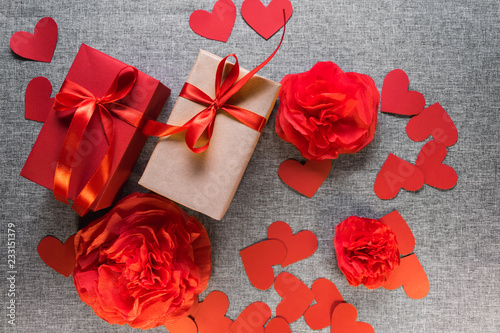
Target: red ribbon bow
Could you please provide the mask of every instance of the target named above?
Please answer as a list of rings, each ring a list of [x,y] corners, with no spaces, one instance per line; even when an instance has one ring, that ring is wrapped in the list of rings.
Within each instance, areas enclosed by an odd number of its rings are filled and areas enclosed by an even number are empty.
[[[275,50],[267,59],[236,82],[239,75],[239,65],[237,57],[233,54],[228,55],[220,61],[216,72],[215,85],[215,98],[212,98],[195,86],[186,82],[181,91],[180,96],[187,99],[206,106],[207,107],[198,113],[182,126],[178,126],[160,123],[149,119],[143,129],[143,134],[161,137],[168,136],[179,132],[186,131],[185,141],[190,150],[196,153],[204,152],[208,147],[213,131],[216,115],[218,110],[223,110],[248,127],[260,133],[263,129],[267,119],[249,110],[228,104],[227,101],[236,93],[261,69],[274,57],[281,45],[284,37],[285,30],[284,28],[280,43]],[[229,57],[234,57],[236,62],[223,82],[222,80],[223,73],[226,62]],[[205,131],[207,134],[207,143],[200,147],[194,147]]]
[[[114,116],[135,127],[140,127],[143,115],[141,112],[116,102],[126,96],[131,90],[137,78],[138,70],[131,66],[126,66],[118,73],[104,97],[98,98],[85,88],[76,83],[65,79],[60,91],[55,97],[54,110],[59,111],[75,110],[62,147],[57,164],[54,177],[54,194],[56,199],[68,204],[68,195],[72,172],[74,167],[76,155],[84,134],[94,113],[98,112],[103,130],[108,143],[108,148],[98,167],[90,179],[78,195],[71,207],[81,216],[85,214],[96,199],[109,178],[111,171],[114,146]]]

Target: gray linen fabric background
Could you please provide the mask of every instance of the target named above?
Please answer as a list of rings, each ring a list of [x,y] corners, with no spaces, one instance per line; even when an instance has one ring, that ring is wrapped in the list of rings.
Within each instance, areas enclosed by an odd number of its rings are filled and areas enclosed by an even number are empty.
[[[207,291],[220,290],[228,295],[230,302],[228,316],[233,319],[252,301],[264,301],[274,310],[281,299],[274,290],[260,291],[252,287],[245,274],[238,251],[265,238],[267,227],[276,220],[287,221],[295,232],[305,229],[313,231],[319,239],[319,249],[312,257],[285,268],[309,285],[318,278],[324,277],[335,283],[347,302],[357,306],[358,320],[370,323],[377,332],[500,332],[500,293],[499,118],[500,104],[499,3],[495,0],[414,0],[338,0],[293,0],[294,12],[288,24],[284,42],[276,57],[259,74],[279,82],[286,74],[307,71],[318,61],[332,60],[343,69],[371,75],[380,92],[385,75],[394,68],[402,68],[408,73],[411,89],[423,92],[428,105],[438,102],[446,109],[458,128],[459,142],[449,148],[445,163],[455,168],[459,177],[457,186],[445,192],[428,186],[414,193],[402,190],[394,200],[382,201],[373,192],[373,182],[389,152],[413,163],[424,142],[412,142],[404,132],[408,117],[380,114],[375,140],[359,154],[338,157],[326,181],[312,199],[302,196],[284,184],[277,175],[279,164],[289,158],[302,159],[295,147],[282,141],[274,131],[274,110],[253,155],[229,210],[221,222],[189,210],[207,227],[213,246],[213,272]],[[192,32],[188,24],[189,16],[196,9],[211,10],[215,1],[169,0],[110,1],[106,0],[36,1],[0,0],[1,65],[0,90],[0,125],[1,193],[0,264],[1,326],[4,332],[133,332],[129,326],[110,325],[96,316],[78,297],[72,281],[53,271],[40,260],[36,251],[37,243],[48,234],[64,240],[93,218],[81,219],[67,206],[54,200],[52,192],[18,176],[42,125],[24,118],[24,92],[29,81],[36,76],[45,76],[52,82],[55,94],[62,83],[81,43],[85,43],[158,79],[173,90],[159,118],[165,122],[200,48],[222,56],[235,52],[246,69],[254,68],[271,53],[279,42],[280,32],[266,41],[247,25],[240,15],[241,0],[235,1],[238,12],[234,28],[227,43],[205,39]],[[398,209],[409,224],[416,238],[415,252],[429,277],[430,293],[422,300],[410,300],[401,288],[394,291],[350,287],[338,268],[332,242],[334,227],[350,214],[377,218]],[[58,41],[52,63],[21,60],[9,49],[9,39],[15,31],[32,31],[37,21],[44,16],[52,16],[59,25]],[[16,292],[16,327],[7,324],[7,224],[15,222],[17,267]],[[135,191],[147,191],[137,184],[157,141],[150,137],[120,198]],[[312,332],[302,318],[290,325],[293,332]],[[167,332],[161,327],[150,332]]]

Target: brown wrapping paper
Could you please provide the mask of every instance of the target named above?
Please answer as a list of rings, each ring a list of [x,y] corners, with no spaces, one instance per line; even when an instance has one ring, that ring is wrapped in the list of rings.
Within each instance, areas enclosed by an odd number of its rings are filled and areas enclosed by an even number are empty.
[[[190,151],[184,140],[185,132],[160,139],[139,182],[140,185],[194,210],[198,211],[218,220],[222,219],[230,204],[260,136],[260,134],[244,125],[225,112],[220,110],[217,115],[209,148],[203,153],[197,154]],[[245,86],[228,101],[229,104],[241,107],[268,118],[276,101],[280,84],[260,76],[255,75]],[[215,82],[216,70],[221,58],[201,49],[187,81],[199,88],[211,97],[215,97]],[[181,125],[205,108],[199,104],[180,97],[176,102],[167,123],[174,125]],[[240,78],[249,72],[240,67]]]

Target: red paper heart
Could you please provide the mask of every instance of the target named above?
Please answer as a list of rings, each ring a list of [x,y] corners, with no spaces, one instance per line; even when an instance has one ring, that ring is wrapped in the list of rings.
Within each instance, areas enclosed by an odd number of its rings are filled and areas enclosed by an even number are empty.
[[[432,135],[433,139],[438,142],[443,144],[447,147],[455,144],[458,139],[458,132],[456,127],[449,115],[439,103],[436,103],[426,108],[419,114],[408,121],[406,128],[407,135],[410,139],[418,142],[426,139]]]
[[[259,0],[245,0],[241,7],[241,14],[244,20],[248,23],[250,27],[267,40],[268,39],[284,26],[285,20],[283,14],[283,10],[285,10],[286,21],[288,21],[292,15],[293,9],[291,2],[288,0],[272,0],[267,7]]]
[[[379,219],[380,222],[390,227],[396,235],[396,239],[398,243],[398,247],[400,252],[400,255],[404,256],[412,253],[414,249],[415,245],[415,239],[413,234],[410,228],[404,219],[397,210],[392,212]]]
[[[314,299],[314,293],[299,279],[293,275],[287,272],[281,272],[276,278],[274,287],[276,291],[283,299],[278,305],[276,309],[276,315],[284,318],[288,323],[292,323],[300,318],[308,308]]]
[[[242,311],[238,317],[230,327],[230,330],[225,333],[265,333],[264,326],[272,316],[271,310],[268,305],[262,302],[254,302],[248,306]]]
[[[38,21],[34,30],[34,34],[23,31],[15,32],[10,39],[10,47],[14,53],[22,57],[36,61],[49,62],[51,61],[57,42],[58,29],[57,24],[51,17],[45,17]]]
[[[381,111],[384,112],[405,115],[415,115],[421,113],[425,106],[425,98],[420,92],[414,91],[408,91],[409,80],[407,75],[402,69],[395,69],[388,73],[385,78],[383,83],[381,99]]]
[[[268,290],[272,285],[275,278],[272,266],[280,264],[285,259],[287,251],[283,242],[275,239],[268,240],[265,240],[250,246],[240,251],[240,255],[247,275],[252,285],[256,288],[262,290]]]
[[[417,157],[415,165],[423,172],[425,184],[432,186],[436,188],[445,190],[450,189],[456,185],[458,178],[457,174],[453,168],[442,163],[447,155],[447,150],[446,146],[434,140],[431,140],[422,147]]]
[[[356,308],[352,305],[348,303],[341,303],[334,309],[332,314],[331,321],[331,333],[373,333],[375,332],[373,328],[370,324],[363,322],[357,322],[357,312]]]
[[[197,10],[192,13],[189,20],[190,27],[195,33],[203,37],[214,40],[225,42],[227,41],[233,28],[236,17],[236,8],[232,0],[218,0],[215,4],[211,13],[204,10]]]
[[[307,258],[314,254],[318,246],[318,241],[315,234],[308,230],[301,231],[294,235],[290,226],[286,222],[280,221],[276,221],[268,227],[268,239],[277,239],[281,241],[285,244],[287,252],[286,258],[281,264],[282,268],[291,264]]]
[[[421,170],[414,165],[396,156],[391,153],[387,158],[377,176],[374,185],[374,190],[377,196],[381,199],[391,199],[395,197],[401,188],[403,188],[409,191],[417,191],[424,185],[424,176]]]
[[[287,321],[283,318],[279,317],[274,317],[276,318],[271,319],[268,324],[267,324],[265,329],[265,333],[291,333],[291,330]]]
[[[420,299],[425,297],[428,293],[430,288],[428,278],[421,264],[415,254],[410,255],[402,258],[400,264],[393,272],[391,276],[382,286],[384,288],[390,290],[396,289],[402,286],[407,296],[413,299]]]
[[[25,96],[25,119],[33,120],[35,121],[44,122],[54,103],[55,98],[51,98],[50,96],[52,92],[52,86],[50,82],[47,78],[43,77],[34,77],[29,83],[26,89]]]
[[[329,280],[324,278],[321,278],[314,281],[311,289],[315,296],[316,303],[308,308],[304,314],[304,319],[309,327],[314,330],[319,330],[328,327],[331,322],[331,315],[336,306],[344,302],[344,300],[334,283]]]
[[[332,166],[332,161],[330,160],[317,161],[309,160],[303,165],[295,160],[290,159],[281,163],[278,173],[283,182],[298,192],[310,198],[313,197],[316,192],[326,179],[327,178]]]
[[[199,299],[200,298],[196,297],[192,306],[188,311],[187,313],[188,315],[189,316],[193,318],[196,316],[199,306]]]
[[[222,291],[213,291],[207,295],[203,301],[198,306],[197,310],[192,315],[194,318],[197,328],[200,333],[217,333],[226,332],[232,324],[234,322],[225,316],[229,305],[228,297]]]
[[[174,323],[169,325],[165,325],[169,333],[197,333],[198,331],[196,323],[194,322],[192,318],[188,316],[189,317],[185,317],[178,320]]]
[[[57,238],[51,236],[47,236],[42,239],[38,245],[37,250],[40,257],[44,262],[47,265],[59,273],[67,277],[71,275],[74,269],[76,262],[76,257],[74,245],[74,241],[75,235],[73,235],[68,238],[64,244],[60,242]]]

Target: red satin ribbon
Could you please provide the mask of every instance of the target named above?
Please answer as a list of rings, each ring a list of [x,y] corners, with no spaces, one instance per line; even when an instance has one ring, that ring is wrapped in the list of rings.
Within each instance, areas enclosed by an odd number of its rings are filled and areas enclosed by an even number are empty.
[[[68,194],[77,151],[90,121],[96,111],[99,115],[103,131],[108,143],[108,148],[98,167],[90,179],[78,195],[71,207],[81,216],[87,212],[108,180],[111,172],[114,147],[114,116],[135,127],[140,127],[143,115],[141,112],[116,102],[126,96],[131,90],[137,78],[138,70],[131,66],[126,66],[119,72],[105,95],[100,98],[95,97],[91,92],[78,84],[69,80],[65,80],[60,91],[55,97],[54,110],[59,111],[75,110],[62,147],[57,164],[54,177],[54,194],[56,199],[68,204]]]
[[[180,96],[187,99],[206,106],[207,107],[197,114],[182,126],[178,126],[160,123],[149,119],[143,129],[143,134],[161,137],[168,136],[179,132],[186,131],[185,141],[190,150],[196,153],[204,152],[208,148],[214,125],[217,111],[223,110],[248,127],[260,133],[263,129],[266,123],[266,118],[247,110],[233,105],[227,104],[227,101],[236,93],[261,69],[273,58],[282,44],[285,32],[284,27],[280,43],[273,53],[263,62],[236,82],[239,75],[239,65],[237,57],[233,54],[228,55],[220,61],[216,72],[215,83],[215,98],[212,98],[195,86],[186,82],[181,91]],[[236,62],[223,82],[222,77],[226,61],[230,57],[234,57]],[[207,143],[200,147],[195,147],[195,145],[204,133],[207,133]]]

